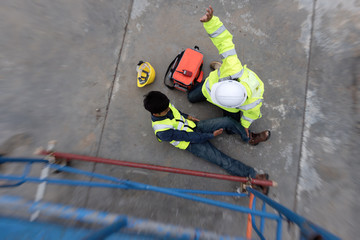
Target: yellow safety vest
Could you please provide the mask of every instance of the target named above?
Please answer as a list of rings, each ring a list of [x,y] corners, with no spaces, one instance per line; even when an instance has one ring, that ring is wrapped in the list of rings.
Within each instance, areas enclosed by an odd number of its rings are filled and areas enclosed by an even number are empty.
[[[245,66],[243,67],[236,53],[235,46],[232,41],[233,37],[229,31],[225,27],[218,17],[213,16],[211,20],[204,23],[204,27],[213,43],[217,48],[222,58],[223,63],[220,68],[211,72],[202,87],[202,92],[208,101],[217,106],[229,112],[235,113],[240,111],[244,112],[241,118],[241,124],[247,129],[253,121],[261,117],[260,109],[262,105],[264,89],[264,84],[256,74]],[[240,107],[234,108],[228,108],[215,104],[211,98],[211,90],[213,85],[218,82],[224,81],[225,80],[232,80],[239,81],[245,88],[247,92],[247,99]]]
[[[163,120],[156,121],[152,121],[152,126],[156,136],[156,132],[165,131],[171,129],[182,131],[191,132],[193,132],[193,128],[197,125],[192,121],[184,118],[176,108],[175,108],[170,102],[169,107],[173,114],[174,118],[172,119],[167,118]],[[186,149],[190,143],[191,142],[181,141],[176,141],[174,140],[169,143],[176,147],[182,149]],[[161,142],[159,138],[157,139]]]

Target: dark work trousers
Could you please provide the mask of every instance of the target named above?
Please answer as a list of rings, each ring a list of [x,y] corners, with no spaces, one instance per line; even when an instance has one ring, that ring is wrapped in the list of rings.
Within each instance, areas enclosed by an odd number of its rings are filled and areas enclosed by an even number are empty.
[[[203,143],[191,143],[186,150],[201,158],[202,158],[221,167],[225,170],[232,175],[240,176],[245,177],[250,177],[255,178],[256,172],[253,167],[248,166],[240,161],[232,158],[223,153],[219,150],[212,144],[208,141],[207,141]],[[240,123],[228,117],[222,117],[213,119],[205,120],[198,122],[195,131],[205,133],[211,133],[221,128],[228,130],[236,134],[240,135],[243,141],[248,142],[249,140],[243,127]]]
[[[205,81],[205,80],[198,84],[188,92],[188,99],[191,103],[195,103],[199,102],[206,101],[206,99],[202,92],[202,87]]]

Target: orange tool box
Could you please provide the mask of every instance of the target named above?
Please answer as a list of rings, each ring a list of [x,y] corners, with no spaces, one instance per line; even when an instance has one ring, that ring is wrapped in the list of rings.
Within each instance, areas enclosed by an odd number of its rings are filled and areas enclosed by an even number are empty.
[[[173,60],[169,66],[165,75],[164,81],[165,85],[171,89],[175,88],[181,91],[187,92],[197,83],[201,82],[203,78],[203,73],[202,69],[203,63],[203,54],[199,50],[199,49],[196,45],[194,49],[188,48],[177,55],[177,57]]]

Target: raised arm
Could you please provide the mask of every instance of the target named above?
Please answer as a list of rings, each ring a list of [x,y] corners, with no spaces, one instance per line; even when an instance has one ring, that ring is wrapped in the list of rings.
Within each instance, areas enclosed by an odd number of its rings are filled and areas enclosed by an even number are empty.
[[[211,40],[215,46],[218,50],[223,62],[221,69],[220,67],[221,72],[228,76],[236,75],[243,68],[241,63],[237,55],[233,41],[233,36],[226,28],[219,18],[213,15],[214,11],[210,5],[206,10],[205,15],[200,18],[200,21],[203,22],[203,25]]]

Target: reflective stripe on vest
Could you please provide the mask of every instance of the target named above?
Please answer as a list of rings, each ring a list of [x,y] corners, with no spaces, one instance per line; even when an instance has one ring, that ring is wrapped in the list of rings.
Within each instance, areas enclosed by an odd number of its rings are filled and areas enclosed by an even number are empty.
[[[249,122],[250,122],[250,125],[254,120],[255,122],[255,120],[247,117],[243,115],[241,118]]]
[[[236,50],[235,49],[231,49],[231,50],[226,51],[221,54],[221,58],[224,59],[228,57],[228,56],[237,55]]]
[[[230,76],[229,76],[222,78],[219,79],[219,82],[227,80],[236,80],[240,78],[243,74],[244,70],[244,68],[242,68],[241,71],[238,72]],[[220,69],[218,69],[218,77],[220,77]]]
[[[185,122],[182,120],[184,119],[181,115],[182,119],[179,121],[178,126],[176,130],[185,130],[185,132],[188,128],[188,122],[185,118]],[[155,131],[163,129],[173,129],[175,128],[171,125],[161,124],[157,124],[153,126],[153,130]],[[181,127],[185,126],[184,127],[184,128]]]
[[[205,84],[206,88],[206,89],[211,96],[210,82],[209,80],[205,82],[207,83]]]
[[[177,130],[182,130],[186,131],[189,127],[191,128],[188,123],[187,119],[184,119],[182,115],[181,118],[183,119],[179,120],[175,120],[178,122],[179,122]],[[183,130],[182,127],[182,126],[184,126]]]
[[[221,26],[215,31],[211,34],[207,34],[212,38],[214,38],[218,36],[227,29],[226,28],[223,24],[222,26]]]
[[[180,144],[180,141],[171,141],[170,144],[171,144],[176,147],[176,146]]]
[[[243,110],[248,110],[254,108],[260,103],[264,100],[263,99],[259,99],[249,104],[240,106],[235,108]]]
[[[180,120],[181,121],[177,121],[178,123],[177,131],[178,130],[183,130],[182,127],[183,129],[184,123],[182,119],[182,116]]]
[[[156,131],[162,129],[173,129],[175,128],[171,125],[162,124],[158,124],[153,126],[153,130]]]

